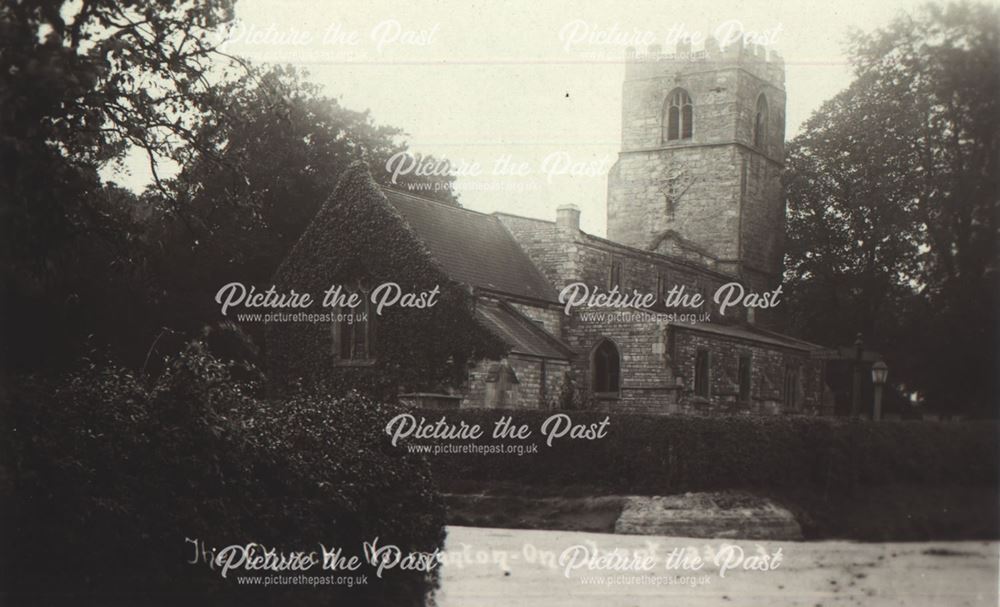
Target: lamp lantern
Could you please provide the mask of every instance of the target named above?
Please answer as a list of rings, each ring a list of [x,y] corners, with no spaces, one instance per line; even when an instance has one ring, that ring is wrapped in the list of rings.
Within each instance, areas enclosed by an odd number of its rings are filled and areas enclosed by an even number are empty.
[[[880,386],[886,383],[888,372],[888,366],[882,361],[877,361],[872,367],[871,374],[872,372],[872,380],[874,384]]]
[[[883,387],[886,382],[888,373],[888,367],[883,361],[879,360],[873,365],[871,370],[874,387],[874,399],[873,420],[878,422],[881,418],[882,400]]]

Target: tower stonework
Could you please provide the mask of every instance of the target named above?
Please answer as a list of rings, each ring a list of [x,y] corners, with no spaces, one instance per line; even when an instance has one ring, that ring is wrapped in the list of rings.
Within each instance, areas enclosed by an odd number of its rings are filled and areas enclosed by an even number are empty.
[[[741,279],[749,288],[764,290],[780,282],[783,248],[785,204],[781,180],[784,150],[785,102],[783,61],[773,51],[769,56],[761,47],[736,44],[721,50],[711,38],[703,49],[693,53],[689,46],[679,45],[674,54],[664,54],[657,45],[640,54],[628,49],[623,94],[621,152],[609,175],[607,214],[609,240],[670,255],[681,255]]]

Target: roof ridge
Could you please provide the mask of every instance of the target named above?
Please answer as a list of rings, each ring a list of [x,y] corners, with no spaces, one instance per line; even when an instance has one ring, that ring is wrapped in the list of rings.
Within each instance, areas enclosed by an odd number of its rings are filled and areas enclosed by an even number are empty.
[[[811,351],[827,349],[819,345],[799,339],[779,332],[764,330],[752,325],[731,325],[708,321],[709,322],[682,323],[674,325],[678,328],[714,333],[728,334],[728,337],[753,341],[764,341],[777,342],[780,346],[792,349]],[[748,335],[733,335],[734,330]]]
[[[488,213],[464,207],[458,204],[458,206],[442,201],[433,199],[423,196],[417,195],[407,191],[384,185],[379,184],[379,188],[420,201],[434,204],[446,209],[461,211],[486,217],[492,217],[494,213]]]
[[[751,325],[755,331],[765,334],[779,337],[798,342],[802,344],[816,348],[821,348],[826,349],[829,347],[791,335],[781,332],[754,325]]]
[[[497,215],[503,215],[516,218],[539,222],[541,223],[552,224],[554,225],[556,222],[552,220],[549,220],[512,213],[500,210],[497,210],[490,213],[490,215],[496,216]]]

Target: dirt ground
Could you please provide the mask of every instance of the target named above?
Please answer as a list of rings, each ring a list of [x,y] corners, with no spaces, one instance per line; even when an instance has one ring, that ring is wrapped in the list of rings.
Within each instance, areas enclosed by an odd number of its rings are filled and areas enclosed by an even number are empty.
[[[777,607],[793,606],[824,607],[849,606],[961,607],[998,604],[998,542],[855,543],[839,541],[817,542],[778,542],[619,535],[568,531],[520,530],[450,526],[448,532],[441,588],[436,596],[439,607],[532,606],[601,607],[739,605]],[[686,557],[687,568],[702,562],[700,569],[684,568],[679,557]],[[579,565],[566,573],[566,565]]]

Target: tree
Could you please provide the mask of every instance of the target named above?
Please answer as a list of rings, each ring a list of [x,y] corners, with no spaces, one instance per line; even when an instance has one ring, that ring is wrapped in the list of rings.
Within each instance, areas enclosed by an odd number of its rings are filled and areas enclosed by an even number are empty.
[[[851,51],[857,79],[816,113],[789,147],[786,180],[789,204],[789,242],[786,271],[797,326],[805,336],[830,344],[843,344],[858,330],[889,358],[895,382],[926,393],[930,401],[962,411],[995,404],[995,337],[997,329],[996,253],[998,199],[997,169],[1000,165],[1000,11],[992,6],[963,3],[925,7],[916,17],[902,16],[883,29],[869,34],[853,33]]]
[[[105,291],[99,301],[107,303],[142,265],[136,245],[142,228],[134,220],[134,194],[102,184],[97,170],[136,145],[146,153],[154,170],[162,159],[182,160],[187,151],[201,147],[192,129],[204,115],[225,110],[210,83],[210,76],[225,71],[216,47],[233,15],[231,0],[204,0],[192,3],[91,0],[79,3],[50,0],[21,0],[0,7],[0,169],[0,263],[4,267],[0,292],[5,308],[1,357],[8,363],[33,364],[73,355],[68,345],[91,331],[101,307],[91,296]]]
[[[55,367],[92,345],[112,344],[116,354],[138,367],[164,327],[193,333],[218,317],[210,300],[223,281],[266,282],[349,163],[363,156],[375,164],[406,148],[400,129],[377,125],[367,113],[347,110],[289,68],[259,68],[219,51],[234,12],[231,0],[202,0],[195,3],[27,0],[0,8],[0,184],[0,261],[4,264],[0,294],[5,307],[0,354],[7,365]],[[141,196],[100,180],[97,170],[136,148],[147,156],[155,182]],[[170,180],[160,173],[165,160],[181,167],[181,173]],[[458,204],[447,186],[431,190],[443,201]],[[447,185],[451,177],[434,180]]]
[[[130,146],[138,146],[148,154],[155,175],[158,161],[164,158],[183,160],[190,150],[204,150],[193,128],[206,114],[224,115],[225,106],[210,82],[213,76],[225,72],[218,49],[225,26],[234,18],[232,0],[203,0],[186,4],[163,0],[148,3],[93,0],[77,4],[58,0],[26,0],[5,5],[0,11],[0,39],[5,50],[0,57],[0,157],[4,168],[0,185],[3,215],[8,218],[4,254],[18,262],[30,259],[41,264],[81,230],[87,230],[87,211],[78,208],[99,185],[96,171],[101,164],[122,156]]]
[[[275,271],[324,202],[329,197],[344,170],[357,159],[367,159],[372,166],[384,165],[392,155],[408,150],[399,128],[376,124],[368,112],[351,111],[325,95],[292,67],[254,68],[244,77],[219,85],[218,93],[229,100],[229,111],[242,116],[242,120],[219,123],[209,117],[199,126],[199,139],[207,145],[212,154],[191,156],[176,178],[169,181],[166,195],[154,189],[149,192],[155,213],[148,221],[150,249],[158,252],[153,259],[158,282],[164,286],[166,309],[178,312],[159,323],[191,330],[220,319],[212,296],[223,285],[233,281],[269,286]],[[459,204],[450,189],[454,176],[407,176],[411,181],[397,185],[404,188],[417,181],[437,186],[422,191],[448,204]],[[384,184],[390,178],[386,171],[375,171]]]

